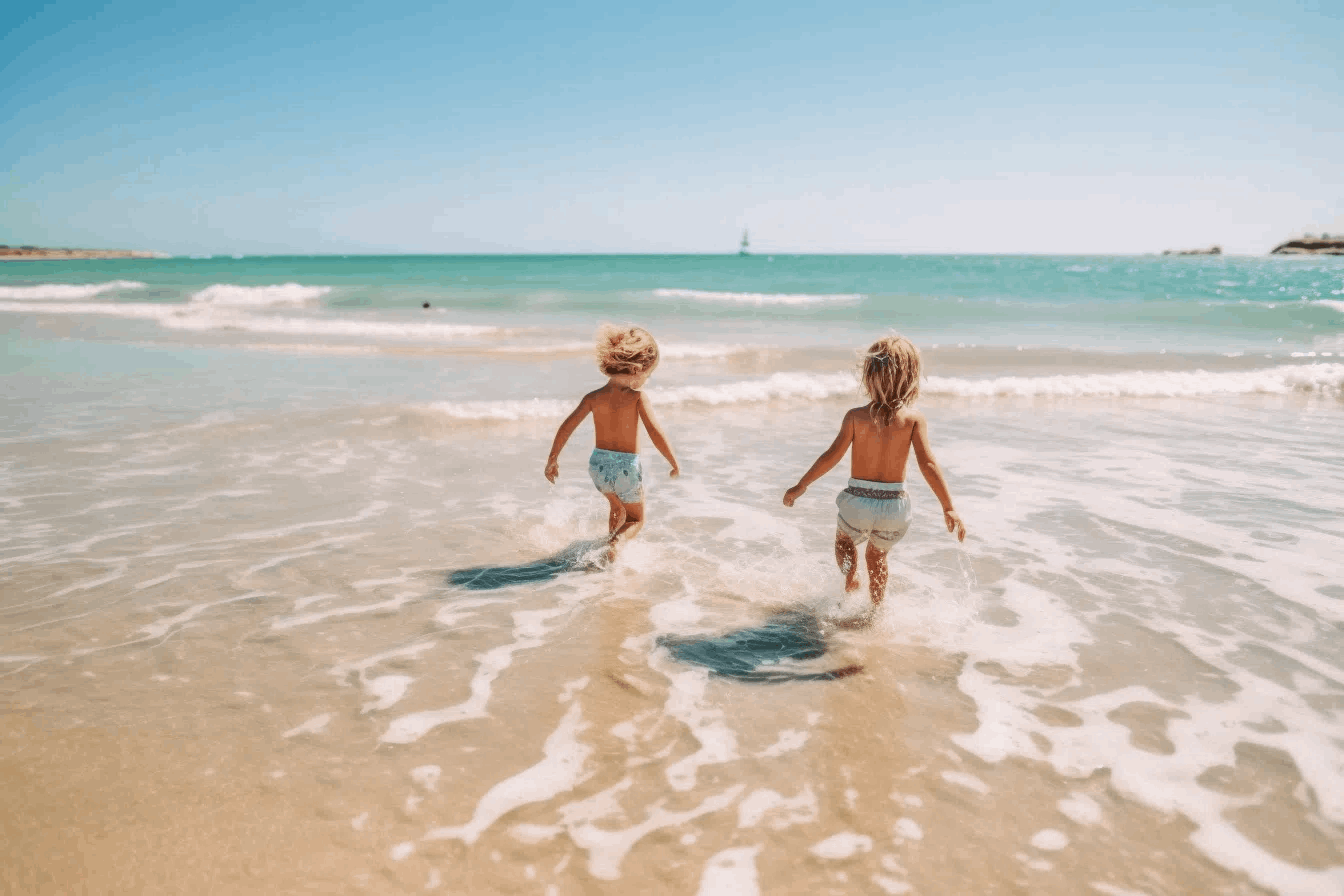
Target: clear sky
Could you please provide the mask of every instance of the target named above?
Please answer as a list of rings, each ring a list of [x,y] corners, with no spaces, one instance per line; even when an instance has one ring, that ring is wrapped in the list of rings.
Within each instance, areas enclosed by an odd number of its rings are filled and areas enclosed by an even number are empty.
[[[962,4],[768,3],[359,3],[24,3],[0,24],[0,243],[155,249],[174,253],[521,252],[732,252],[744,226],[762,252],[1140,252],[1220,244],[1229,252],[1262,253],[1290,234],[1344,229],[1344,0],[1145,7],[1046,2]]]

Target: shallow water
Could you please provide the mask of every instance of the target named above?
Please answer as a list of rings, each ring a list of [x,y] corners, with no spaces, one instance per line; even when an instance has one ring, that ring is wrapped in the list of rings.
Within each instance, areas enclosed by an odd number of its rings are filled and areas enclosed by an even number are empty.
[[[889,596],[872,627],[851,627],[865,600],[843,595],[830,551],[840,468],[786,510],[779,497],[827,443],[854,396],[851,325],[756,315],[805,305],[721,300],[698,326],[683,317],[650,393],[683,463],[678,481],[647,448],[649,524],[610,570],[587,549],[604,527],[605,505],[586,479],[587,427],[566,448],[555,487],[540,472],[558,416],[595,379],[582,341],[598,318],[587,303],[595,273],[580,288],[561,282],[546,312],[494,306],[491,336],[306,326],[302,338],[242,328],[175,330],[154,318],[54,309],[31,292],[7,312],[0,532],[0,777],[12,798],[0,813],[6,884],[19,892],[59,892],[83,878],[109,890],[591,892],[1331,893],[1344,891],[1344,464],[1338,448],[1344,370],[1333,356],[1293,357],[1270,330],[1252,350],[1113,348],[1060,341],[1017,351],[1031,321],[1012,323],[1002,347],[926,345],[925,414],[971,537],[960,547],[942,531],[936,500],[915,482],[915,526],[893,553]],[[672,266],[639,287],[793,296],[794,286]],[[343,310],[336,290],[309,306],[250,307],[253,317],[347,321],[356,312],[390,324],[405,310]],[[222,274],[167,270],[158,289],[184,295]],[[872,295],[853,270],[827,275],[826,294]],[[269,260],[263,284],[323,279]],[[443,315],[443,325],[484,325],[481,310]]]

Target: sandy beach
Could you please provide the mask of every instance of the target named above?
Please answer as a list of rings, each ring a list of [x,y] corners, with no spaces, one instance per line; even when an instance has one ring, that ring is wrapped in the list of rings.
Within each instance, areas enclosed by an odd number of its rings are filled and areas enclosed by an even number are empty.
[[[3,600],[0,615],[0,888],[17,893],[327,892],[666,893],[1322,894],[1344,887],[1340,525],[1341,263],[1235,259],[1064,259],[988,259],[702,259],[122,261],[118,267],[2,274],[6,391],[0,399]],[[960,546],[943,531],[934,497],[913,481],[916,524],[893,552],[889,598],[871,628],[850,628],[865,599],[844,594],[830,551],[842,467],[787,510],[779,500],[859,401],[851,364],[862,334],[896,323],[925,349],[924,413],[971,538]],[[676,481],[645,442],[649,523],[613,570],[595,570],[591,553],[606,513],[585,472],[592,430],[582,428],[563,454],[555,487],[540,474],[557,421],[597,379],[587,346],[598,320],[638,316],[666,350],[648,392],[684,466]],[[1124,305],[1135,291],[1174,297]]]

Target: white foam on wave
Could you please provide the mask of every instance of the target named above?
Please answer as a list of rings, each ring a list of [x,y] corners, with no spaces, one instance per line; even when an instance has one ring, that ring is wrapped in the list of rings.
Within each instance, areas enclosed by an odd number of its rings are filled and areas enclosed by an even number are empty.
[[[670,687],[664,710],[666,716],[682,723],[701,746],[697,751],[668,766],[665,773],[670,786],[677,791],[689,791],[695,786],[699,767],[707,765],[726,763],[738,758],[736,733],[728,724],[724,711],[712,705],[706,698],[708,672],[693,669],[669,675]]]
[[[818,800],[810,785],[805,783],[797,796],[789,798],[771,789],[757,789],[742,800],[738,807],[738,828],[753,828],[764,821],[771,829],[780,830],[798,824],[810,824],[818,819],[819,811]]]
[[[499,328],[491,326],[439,323],[407,323],[385,320],[337,318],[263,316],[238,313],[206,313],[165,316],[160,321],[166,328],[189,331],[221,331],[236,330],[250,333],[358,338],[376,338],[400,340],[443,341],[484,335],[499,332]]]
[[[861,852],[865,853],[871,851],[873,844],[872,840],[869,836],[847,831],[836,834],[811,846],[808,851],[819,858],[834,861],[848,859]]]
[[[1324,306],[1332,309],[1341,313],[1344,313],[1344,301],[1325,299],[1318,299],[1313,302],[1313,304]]]
[[[264,596],[263,592],[256,591],[238,596],[193,605],[173,616],[162,618],[151,624],[141,627],[140,632],[144,637],[139,640],[160,639],[184,627],[201,614],[214,607],[255,599]]]
[[[561,343],[545,343],[506,345],[494,346],[489,349],[490,353],[522,355],[543,355],[547,356],[569,354],[576,354],[595,351],[594,343],[582,341],[570,341]]]
[[[760,351],[768,347],[738,344],[706,343],[667,343],[659,346],[660,357],[664,360],[725,358],[737,354]],[[552,356],[565,355],[593,354],[595,347],[591,341],[570,341],[568,342],[507,345],[490,347],[489,352],[496,354]]]
[[[1245,371],[1139,371],[1099,374],[1070,374],[1033,377],[1011,376],[980,379],[929,376],[923,394],[976,398],[1009,397],[1180,397],[1214,395],[1313,393],[1336,394],[1344,390],[1344,364],[1318,363],[1279,366]]]
[[[190,302],[197,304],[237,307],[261,307],[307,305],[330,293],[332,288],[328,286],[312,286],[290,282],[282,284],[255,286],[248,286],[232,284],[214,284],[193,294]]]
[[[1344,363],[1291,364],[1246,371],[1137,371],[1121,373],[980,378],[928,377],[922,393],[926,395],[965,398],[1066,398],[1111,397],[1124,398],[1305,393],[1331,395],[1344,393]],[[858,386],[852,373],[821,374],[780,372],[763,379],[730,382],[709,386],[685,386],[649,390],[650,398],[658,406],[692,404],[723,405],[754,403],[776,400],[820,400],[849,395],[859,400]],[[487,420],[515,420],[562,417],[573,409],[574,402],[550,399],[517,399],[431,403],[428,410],[456,419]]]
[[[308,734],[315,734],[322,733],[334,717],[332,713],[322,713],[309,719],[281,735],[286,739]]]
[[[708,359],[725,358],[734,355],[760,351],[770,348],[769,346],[728,343],[670,343],[659,347],[660,356],[664,359]]]
[[[471,845],[501,817],[521,806],[546,801],[575,788],[592,774],[585,774],[584,766],[593,749],[578,740],[578,736],[587,726],[582,720],[579,702],[575,701],[569,707],[555,730],[547,738],[543,746],[543,760],[491,787],[479,801],[470,821],[462,825],[436,828],[425,834],[427,840],[456,839]]]
[[[357,318],[276,316],[250,313],[225,306],[220,308],[210,303],[175,304],[91,302],[33,303],[0,301],[0,312],[106,316],[155,321],[166,329],[191,332],[235,331],[276,335],[405,340],[430,342],[449,341],[504,332],[500,328],[492,326],[427,322],[413,323],[382,319]]]
[[[723,302],[739,304],[801,306],[823,304],[847,304],[860,302],[866,297],[862,294],[853,293],[845,294],[790,294],[720,291],[674,288],[661,288],[653,290],[653,295],[660,298],[677,298],[713,302]]]
[[[776,399],[821,399],[853,392],[857,397],[857,384],[852,374],[809,374],[784,372],[774,374],[764,379],[733,382],[712,386],[688,386],[649,390],[650,398],[658,405],[703,404],[718,405],[766,401]],[[456,419],[509,420],[565,416],[573,409],[575,403],[567,400],[528,399],[491,401],[437,402],[426,406],[430,410]]]
[[[515,652],[540,646],[544,643],[547,620],[565,614],[568,607],[531,611],[515,611],[512,615],[514,641],[491,649],[477,656],[477,669],[470,683],[470,697],[461,703],[440,709],[415,712],[394,719],[380,738],[381,743],[404,744],[412,743],[437,727],[469,719],[484,717],[494,681],[511,663]]]
[[[1058,851],[1067,847],[1070,841],[1067,835],[1055,829],[1046,828],[1036,832],[1030,839],[1031,845],[1037,849],[1045,851]]]
[[[0,299],[24,301],[43,300],[73,301],[93,297],[103,293],[144,288],[147,284],[137,281],[115,280],[93,284],[39,284],[24,286],[0,286]]]
[[[1190,843],[1215,863],[1282,895],[1337,892],[1344,883],[1344,868],[1312,868],[1246,835],[1230,810],[1261,805],[1264,794],[1232,794],[1206,785],[1206,771],[1242,765],[1241,744],[1254,744],[1284,753],[1283,766],[1300,775],[1298,797],[1311,823],[1338,824],[1344,813],[1339,744],[1344,733],[1340,720],[1312,705],[1312,695],[1337,690],[1338,670],[1293,643],[1316,635],[1290,621],[1272,635],[1220,637],[1167,610],[1167,569],[1159,564],[1148,579],[1135,565],[1114,563],[1070,547],[1076,536],[1048,535],[1024,521],[1057,501],[1058,483],[1032,483],[1037,473],[1010,475],[1023,453],[981,450],[979,473],[997,479],[1013,498],[1011,511],[998,519],[1001,534],[989,536],[998,550],[1009,546],[1050,562],[1135,578],[1125,589],[1135,602],[1107,609],[1144,615],[1143,624],[1167,635],[1226,683],[1204,692],[1179,693],[1142,675],[1124,676],[1092,693],[1068,694],[1069,687],[1040,689],[1010,680],[1042,665],[1086,668],[1081,654],[1100,634],[1087,625],[1088,612],[1017,577],[1003,581],[1002,605],[1014,616],[1009,628],[985,622],[966,627],[956,645],[970,653],[956,686],[975,701],[979,727],[973,735],[953,734],[955,744],[988,763],[1015,757],[1049,763],[1060,776],[1085,779],[1104,767],[1116,795],[1163,813],[1180,814],[1194,825]],[[1195,483],[1259,498],[1254,481],[1241,472],[1223,472],[1229,455],[1241,460],[1241,447],[1203,458],[1203,464],[1171,463],[1167,454],[1131,444],[1102,451],[1095,468],[1149,477],[1144,499],[1115,493],[1110,482],[1087,485],[1090,472],[1069,480],[1069,499],[1126,533],[1140,533],[1157,525],[1198,545],[1218,545],[1218,556],[1200,559],[1274,592],[1255,604],[1300,603],[1328,621],[1339,611],[1315,589],[1333,579],[1334,569],[1312,569],[1316,557],[1337,555],[1337,536],[1313,544],[1309,530],[1288,546],[1260,543],[1233,521],[1209,521],[1170,504],[1155,518],[1151,501],[1167,487],[1178,493]],[[1134,705],[1161,707],[1171,714],[1163,729],[1170,751],[1159,752],[1137,745],[1116,713]],[[1279,676],[1252,668],[1237,656],[1243,643],[1276,636],[1273,649],[1284,672]],[[1102,824],[1105,813],[1096,801],[1076,791],[1055,807],[1075,824]],[[1330,483],[1317,480],[1303,489],[1286,476],[1262,492],[1300,501],[1307,489],[1317,492],[1322,506],[1331,503]],[[1077,717],[1072,725],[1054,725],[1038,714],[1044,697]],[[1060,839],[1051,833],[1032,845],[1048,850]],[[1011,675],[985,671],[990,659]],[[1252,466],[1273,454],[1274,449],[1245,461]],[[1103,595],[1090,585],[1084,604]],[[1262,726],[1264,719],[1277,722],[1277,731]]]
[[[1071,820],[1080,825],[1092,825],[1099,824],[1103,818],[1102,810],[1095,800],[1083,793],[1073,793],[1067,798],[1059,800],[1056,804],[1057,809]]]
[[[576,811],[562,812],[571,840],[589,853],[588,870],[592,876],[601,880],[617,880],[620,875],[620,867],[625,857],[638,841],[654,831],[684,825],[704,815],[720,811],[732,804],[746,787],[738,784],[721,793],[709,796],[695,807],[682,812],[668,811],[661,803],[653,805],[644,821],[626,829],[610,830],[599,828],[590,821],[577,821]],[[598,810],[605,809],[604,801],[599,801]],[[628,778],[621,783],[628,786]]]
[[[733,847],[720,851],[709,859],[703,870],[697,896],[758,896],[760,889],[755,861],[761,847]]]

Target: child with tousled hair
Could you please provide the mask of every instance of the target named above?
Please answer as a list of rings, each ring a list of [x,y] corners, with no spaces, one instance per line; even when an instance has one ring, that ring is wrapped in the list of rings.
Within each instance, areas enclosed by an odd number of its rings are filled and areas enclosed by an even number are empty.
[[[871,401],[867,405],[847,411],[835,441],[784,496],[783,503],[791,507],[813,482],[832,469],[852,446],[850,485],[837,496],[838,515],[835,548],[836,561],[845,578],[846,592],[859,589],[857,544],[868,541],[865,557],[869,575],[869,589],[874,608],[883,600],[887,581],[887,551],[907,533],[911,520],[911,503],[904,484],[905,467],[912,446],[921,473],[942,505],[947,530],[963,541],[966,529],[953,507],[943,474],[930,449],[927,423],[923,415],[910,408],[919,394],[921,363],[917,348],[904,336],[894,335],[875,341],[864,356],[861,369],[862,384]]]
[[[639,427],[641,420],[655,447],[671,465],[670,476],[679,476],[679,465],[642,389],[659,362],[659,348],[649,332],[641,328],[604,325],[598,331],[596,361],[601,372],[609,378],[608,384],[586,395],[575,409],[559,426],[543,473],[552,484],[558,476],[558,456],[575,429],[590,412],[593,416],[597,444],[589,463],[589,472],[595,486],[609,502],[609,559],[614,559],[617,546],[633,538],[644,524],[642,467],[637,453]]]

